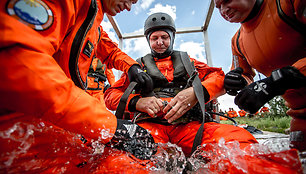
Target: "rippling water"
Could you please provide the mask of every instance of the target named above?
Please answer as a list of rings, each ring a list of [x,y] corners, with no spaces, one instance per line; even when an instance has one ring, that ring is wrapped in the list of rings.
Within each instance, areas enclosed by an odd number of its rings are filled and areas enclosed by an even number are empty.
[[[186,158],[180,147],[170,143],[164,144],[158,144],[158,152],[152,157],[150,161],[140,161],[121,151],[113,149],[102,144],[98,141],[89,141],[85,144],[80,140],[81,136],[67,132],[53,126],[40,122],[36,124],[22,123],[19,122],[4,130],[0,131],[1,154],[0,163],[0,173],[21,173],[25,172],[32,173],[39,173],[43,172],[50,173],[96,173],[100,172],[105,173],[120,171],[129,171],[133,173],[137,171],[153,173],[251,173],[286,173],[294,171],[297,173],[302,173],[301,164],[299,159],[289,148],[288,142],[275,140],[266,142],[263,144],[257,144],[251,145],[245,149],[241,150],[238,142],[231,142],[227,143],[221,139],[217,144],[208,144],[198,148],[196,152],[189,158]],[[132,162],[139,167],[131,168],[123,166],[126,161],[120,157],[130,158]],[[305,153],[301,153],[300,156],[305,158]],[[144,170],[139,169],[140,165]],[[102,131],[104,136],[106,131]]]

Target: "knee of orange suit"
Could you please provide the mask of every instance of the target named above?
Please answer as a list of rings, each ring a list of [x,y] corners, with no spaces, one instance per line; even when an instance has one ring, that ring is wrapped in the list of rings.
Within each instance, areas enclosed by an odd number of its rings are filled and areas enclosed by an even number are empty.
[[[257,143],[257,140],[246,130],[242,128],[231,125],[217,123],[213,122],[208,122],[210,123],[205,123],[202,138],[201,145],[203,145],[213,143],[218,143],[221,138],[222,138],[226,141],[224,142],[237,141],[239,144],[241,149],[242,149],[251,144],[256,143]],[[192,147],[194,142],[194,138],[197,132],[197,131],[201,124],[200,123],[196,124],[192,122],[188,124],[190,126],[186,126],[184,131],[181,132],[185,134],[184,138],[177,144],[183,149],[184,155],[188,157],[193,154],[191,154]]]
[[[202,140],[202,144],[213,143],[218,143],[221,138],[223,138],[226,142],[237,141],[239,144],[241,149],[243,149],[249,145],[251,144],[258,143],[256,139],[251,133],[244,129],[236,126],[225,124],[221,124],[210,122],[212,123],[206,123],[206,125],[204,131]]]

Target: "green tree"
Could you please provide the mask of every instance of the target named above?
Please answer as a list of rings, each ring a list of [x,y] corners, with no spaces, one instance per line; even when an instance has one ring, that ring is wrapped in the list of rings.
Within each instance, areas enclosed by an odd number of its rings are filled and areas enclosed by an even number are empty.
[[[285,100],[280,96],[276,96],[278,97],[275,97],[271,100],[268,102],[268,104],[270,107],[270,111],[269,115],[272,116],[280,117],[283,116],[287,116],[287,114],[286,113],[289,108],[286,106],[285,105]]]

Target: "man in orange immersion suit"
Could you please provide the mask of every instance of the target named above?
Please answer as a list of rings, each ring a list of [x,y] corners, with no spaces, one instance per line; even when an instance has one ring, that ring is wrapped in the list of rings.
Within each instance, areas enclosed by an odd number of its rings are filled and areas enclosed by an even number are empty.
[[[232,71],[226,74],[224,84],[226,91],[231,95],[237,95],[234,102],[241,108],[252,114],[256,113],[264,104],[277,95],[282,95],[286,102],[285,104],[290,108],[287,114],[293,117],[291,123],[290,129],[291,131],[290,136],[291,146],[300,150],[306,150],[306,87],[306,33],[306,22],[305,11],[306,1],[302,0],[294,0],[290,1],[284,0],[234,0],[230,1],[222,0],[215,0],[216,6],[225,20],[235,23],[241,23],[241,26],[232,39],[232,48],[233,56]],[[254,73],[254,69],[265,75],[267,78],[253,82]]]
[[[88,80],[88,86],[86,92],[93,96],[102,102],[100,103],[105,106],[104,97],[104,92],[106,89],[104,88],[107,88],[111,86],[115,83],[115,77],[113,73],[112,69],[108,69],[105,64],[101,64],[103,63],[97,58],[94,58],[88,72],[88,77],[87,82]],[[107,85],[105,85],[105,83],[107,80],[109,84]]]
[[[246,116],[246,111],[243,110],[239,110],[238,112],[240,117],[242,117]]]
[[[260,112],[265,113],[265,112],[269,112],[269,108],[265,106],[261,108],[260,111]]]
[[[151,53],[137,60],[141,62],[144,70],[152,77],[154,84],[154,92],[155,96],[147,96],[138,92],[130,94],[127,100],[127,106],[123,109],[127,112],[131,113],[129,119],[133,119],[141,126],[149,130],[154,138],[155,142],[176,144],[181,147],[186,156],[190,156],[192,151],[192,147],[195,136],[201,124],[202,113],[201,113],[193,87],[188,86],[187,82],[189,78],[182,62],[182,58],[179,51],[174,51],[173,47],[176,28],[173,20],[167,13],[154,13],[145,20],[144,33],[151,49]],[[244,129],[230,125],[217,123],[210,120],[204,124],[204,130],[201,144],[216,143],[222,138],[227,142],[237,140],[240,144],[242,149],[251,143],[257,143],[256,139],[247,131]],[[199,74],[206,103],[224,93],[223,86],[224,72],[219,68],[211,67],[193,58],[189,58]],[[125,72],[116,83],[105,92],[105,97],[106,105],[111,111],[116,109],[124,92],[130,84],[127,74]],[[132,116],[134,112],[141,113],[137,118]]]
[[[92,156],[93,149],[87,149],[77,136],[82,137],[83,142],[89,144],[97,140],[99,145],[112,142],[112,146],[129,152],[141,159],[149,158],[154,152],[154,141],[151,135],[141,127],[125,120],[119,120],[99,101],[85,92],[88,87],[86,77],[94,55],[110,69],[115,68],[128,73],[130,80],[138,82],[140,88],[145,89],[149,92],[153,89],[153,83],[151,77],[143,72],[137,62],[121,51],[109,38],[100,25],[105,13],[114,16],[125,9],[130,11],[131,7],[138,0],[78,0],[74,1],[66,0],[55,1],[45,0],[30,1],[24,0],[1,0],[0,5],[0,73],[1,79],[0,86],[0,157],[0,170],[9,173],[13,172],[20,173],[28,172],[39,173],[46,171],[57,173],[65,171],[76,170],[80,172],[81,167],[87,172],[86,165]],[[134,141],[140,139],[146,139],[147,143],[139,143]],[[140,151],[143,155],[139,155]]]
[[[238,116],[237,112],[232,108],[229,108],[229,111],[227,112],[229,117],[234,118]]]

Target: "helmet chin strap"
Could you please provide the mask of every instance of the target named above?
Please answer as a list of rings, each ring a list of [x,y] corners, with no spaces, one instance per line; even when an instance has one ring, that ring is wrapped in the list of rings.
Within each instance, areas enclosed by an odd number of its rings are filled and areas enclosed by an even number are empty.
[[[165,28],[166,29],[161,28],[161,29],[151,31],[147,36],[147,40],[149,44],[151,51],[151,55],[152,53],[153,57],[155,57],[159,59],[161,59],[171,56],[173,53],[173,45],[175,36],[173,32],[169,29]],[[149,41],[149,38],[152,33],[156,31],[164,31],[168,33],[170,38],[170,44],[166,51],[162,53],[158,53],[154,50],[152,48]]]

